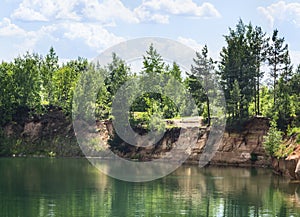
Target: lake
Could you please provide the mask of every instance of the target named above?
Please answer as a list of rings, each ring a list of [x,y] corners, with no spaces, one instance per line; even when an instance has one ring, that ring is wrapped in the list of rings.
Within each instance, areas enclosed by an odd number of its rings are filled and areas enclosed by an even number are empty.
[[[9,158],[0,158],[0,217],[52,217],[56,216],[69,217],[78,216],[82,217],[105,216],[113,217],[142,216],[231,216],[300,216],[300,183],[292,183],[280,177],[273,175],[271,171],[267,169],[230,168],[218,168],[214,167],[202,168],[195,166],[183,166],[168,176],[154,181],[143,183],[132,183],[121,181],[108,177],[97,170],[85,159]]]

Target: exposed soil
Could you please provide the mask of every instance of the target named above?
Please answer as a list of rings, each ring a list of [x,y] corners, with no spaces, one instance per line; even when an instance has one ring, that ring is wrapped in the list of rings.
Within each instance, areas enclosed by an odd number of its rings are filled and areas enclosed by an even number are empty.
[[[11,122],[3,127],[3,131],[6,137],[5,142],[0,143],[0,149],[8,148],[7,152],[2,152],[2,155],[13,156],[52,156],[75,157],[84,156],[77,142],[73,128],[72,121],[66,117],[61,109],[55,108],[50,108],[46,114],[39,116],[33,116],[27,115]],[[209,165],[218,165],[272,167],[277,173],[288,177],[292,179],[300,179],[300,146],[296,141],[296,136],[292,136],[286,140],[286,147],[293,147],[293,152],[285,159],[270,159],[267,155],[262,145],[263,141],[263,136],[267,133],[269,126],[269,119],[261,117],[255,117],[248,121],[237,130],[231,129],[227,129],[223,135],[220,144]],[[190,149],[186,151],[189,156],[185,163],[198,164],[200,157],[203,152],[209,133],[209,128],[203,127],[199,129],[194,127],[188,128],[177,127],[168,129],[160,140],[156,144],[143,147],[143,141],[138,141],[142,144],[137,147],[127,144],[114,134],[113,126],[111,121],[97,121],[94,129],[92,129],[87,137],[93,137],[96,135],[106,144],[103,146],[94,146],[87,152],[91,155],[95,155],[104,149],[109,149],[120,156],[125,158],[146,161],[163,157],[174,148],[191,141],[196,141],[196,145]],[[134,130],[141,135],[146,133],[144,129],[138,128]],[[189,132],[195,132],[196,129],[198,134],[189,134]],[[179,137],[182,132],[184,137]]]

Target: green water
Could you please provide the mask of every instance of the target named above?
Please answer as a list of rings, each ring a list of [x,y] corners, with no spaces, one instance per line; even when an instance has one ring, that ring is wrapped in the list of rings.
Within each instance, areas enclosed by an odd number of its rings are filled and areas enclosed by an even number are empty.
[[[92,216],[114,216],[118,217],[137,216],[237,216],[300,216],[300,184],[290,183],[282,178],[275,176],[267,169],[211,168],[202,169],[195,166],[184,166],[165,178],[146,183],[131,183],[115,180],[99,172],[84,159],[0,159],[0,217],[33,217],[60,216],[64,217],[73,216],[87,217]]]

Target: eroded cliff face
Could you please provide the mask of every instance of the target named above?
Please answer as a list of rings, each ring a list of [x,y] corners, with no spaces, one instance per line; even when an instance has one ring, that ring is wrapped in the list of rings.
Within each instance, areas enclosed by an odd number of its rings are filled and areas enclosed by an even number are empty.
[[[71,120],[66,118],[62,110],[55,108],[51,108],[43,115],[31,117],[27,114],[23,114],[21,120],[15,120],[5,125],[1,130],[5,137],[2,142],[0,139],[0,151],[3,151],[7,152],[2,156],[61,156],[65,157],[82,156],[83,155],[77,143]]]
[[[267,155],[263,147],[263,137],[267,133],[269,126],[269,122],[268,118],[256,117],[248,121],[239,129],[225,131],[217,150],[207,165],[232,166],[247,166],[272,167],[276,173],[294,179],[300,180],[300,144],[297,144],[296,135],[286,140],[286,146],[292,148],[293,152],[286,159],[271,159]],[[84,156],[77,144],[71,121],[66,119],[62,111],[53,109],[41,117],[29,118],[19,123],[13,122],[5,126],[3,130],[8,139],[13,138],[19,142],[8,147],[14,151],[7,152],[9,157],[13,154],[16,156],[31,156],[37,154],[47,156],[47,153],[54,153],[58,156]],[[104,147],[99,147],[95,144],[88,153],[97,154],[93,149],[109,149],[122,157],[144,161],[154,159],[158,159],[167,154],[173,148],[190,141],[196,142],[195,146],[185,151],[189,156],[185,162],[189,164],[199,164],[199,160],[205,147],[210,131],[208,127],[186,129],[181,127],[167,129],[162,139],[156,144],[143,147],[142,143],[139,147],[129,145],[119,139],[114,141],[114,131],[111,121],[97,121],[94,129],[90,129],[88,137],[94,137],[98,135],[100,140],[105,142]],[[189,130],[192,132],[196,130],[198,134],[188,134]],[[144,134],[143,129],[137,130],[139,134]],[[182,132],[186,136],[182,138],[179,136]],[[180,158],[178,153],[178,159]]]
[[[237,130],[226,130],[218,146],[218,150],[214,154],[212,158],[208,163],[210,165],[219,165],[226,166],[224,165],[239,166],[253,166],[268,167],[271,165],[268,157],[262,145],[263,137],[267,132],[269,125],[269,119],[257,117],[246,122],[244,126]],[[192,129],[172,128],[167,130],[163,138],[156,144],[147,148],[132,146],[122,142],[115,147],[112,147],[115,153],[126,158],[136,158],[142,160],[149,160],[155,158],[159,158],[173,148],[186,141],[178,141],[180,132],[181,133]],[[187,150],[189,157],[185,162],[191,164],[199,164],[199,160],[204,151],[205,146],[211,129],[203,127],[199,129],[198,137],[196,139],[196,145],[189,150]],[[114,136],[111,123],[107,122],[106,125],[112,137]]]
[[[298,136],[299,135],[295,134],[285,140],[284,142],[287,149],[293,150],[292,153],[285,158],[281,158],[279,159],[273,158],[272,161],[272,167],[274,171],[280,175],[282,175],[289,178],[293,180],[300,180],[300,144],[298,144],[297,139]]]
[[[240,129],[230,130],[226,130],[220,143],[218,150],[215,155],[212,159],[210,163],[212,165],[222,165],[245,166],[255,166],[266,167],[270,166],[270,162],[268,157],[263,147],[263,138],[266,134],[268,130],[269,126],[269,119],[260,117],[255,117],[246,122]]]

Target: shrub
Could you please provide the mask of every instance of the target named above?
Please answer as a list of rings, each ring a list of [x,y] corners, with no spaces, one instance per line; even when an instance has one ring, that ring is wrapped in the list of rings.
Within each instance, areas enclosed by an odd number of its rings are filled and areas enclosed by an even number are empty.
[[[279,149],[282,142],[282,133],[281,131],[277,129],[277,125],[275,121],[271,121],[269,130],[267,134],[264,138],[264,140],[263,145],[265,149],[270,156],[274,156],[274,155]]]

